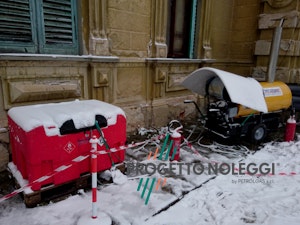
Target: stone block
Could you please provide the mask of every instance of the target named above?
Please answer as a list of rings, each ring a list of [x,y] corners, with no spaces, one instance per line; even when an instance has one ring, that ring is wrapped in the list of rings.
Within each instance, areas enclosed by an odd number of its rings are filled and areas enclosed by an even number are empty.
[[[110,40],[111,39],[112,46],[112,50],[129,50],[130,48],[130,33],[125,31],[113,30],[112,29],[109,35]]]
[[[145,32],[149,32],[150,26],[150,17],[148,16],[138,14],[130,12],[124,11],[114,10],[110,10],[108,14],[108,22],[111,28],[114,29],[126,31]],[[139,21],[138,23],[136,22]]]
[[[131,122],[127,124],[127,132],[130,133],[131,133],[137,130],[138,128],[143,127],[148,127],[149,125],[148,120],[150,116],[150,112],[149,109],[150,109],[149,105],[145,104],[140,104],[142,105],[138,105],[134,106],[135,105],[127,106],[122,106],[122,108],[125,112],[127,121],[129,121]]]
[[[265,81],[267,78],[267,67],[255,67],[253,68],[252,69],[252,77],[259,81]]]
[[[5,170],[6,170],[7,165],[9,161],[9,156],[8,149],[2,144],[0,144],[0,172],[4,171]]]
[[[4,143],[9,144],[9,132],[8,131],[4,132],[3,131],[2,133],[0,129],[0,142]]]
[[[283,25],[284,28],[296,28],[299,24],[299,12],[295,11],[292,11],[283,13],[265,14],[261,14],[259,20],[259,29],[267,29],[274,28],[279,25],[281,19],[283,18],[285,19]]]
[[[258,13],[259,9],[258,5],[252,4],[254,5],[248,5],[244,4],[246,5],[241,5],[236,7],[236,18],[239,19],[239,18],[243,18],[247,17],[252,19],[253,21],[253,15],[256,15]]]
[[[161,105],[157,105],[153,107],[152,118],[152,125],[155,127],[163,127],[167,125],[169,121],[169,108],[167,104],[163,104]]]
[[[132,50],[141,51],[147,51],[147,47],[150,37],[151,36],[145,33],[136,33],[132,32],[130,37],[131,41],[131,48]]]
[[[297,69],[291,69],[289,72],[289,81],[287,82],[292,83],[300,83],[300,68],[295,68]]]
[[[181,85],[181,84],[185,78],[186,78],[188,74],[182,73],[172,73],[168,74],[167,85],[167,92],[172,91],[177,91],[186,89]]]
[[[12,103],[35,101],[47,99],[58,99],[73,98],[77,98],[81,96],[81,90],[79,81],[74,80],[70,81],[64,80],[66,81],[44,81],[36,82],[38,81],[17,82],[9,82],[10,98]]]
[[[115,87],[114,85],[115,91],[115,101],[119,103],[126,102],[143,101],[141,100],[145,99],[146,82],[144,74],[146,72],[142,69],[144,68],[134,67],[130,67],[126,68],[120,68],[115,78]]]
[[[299,56],[300,54],[300,41],[285,39],[286,40],[281,40],[280,44],[279,55],[282,56]],[[271,50],[271,41],[267,40],[259,40],[256,42],[255,49],[255,55],[269,55]]]
[[[271,47],[271,42],[266,40],[258,40],[255,45],[255,49],[254,54],[257,55],[269,55]]]

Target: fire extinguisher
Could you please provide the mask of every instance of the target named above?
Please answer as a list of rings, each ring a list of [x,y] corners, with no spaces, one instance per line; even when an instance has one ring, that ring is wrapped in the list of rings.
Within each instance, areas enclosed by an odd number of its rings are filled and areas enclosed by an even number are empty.
[[[171,150],[169,154],[171,161],[175,160],[178,161],[180,160],[180,147],[182,139],[181,130],[183,126],[182,126],[180,122],[176,120],[172,120],[169,124],[168,128],[170,133],[170,135],[172,142],[172,146]],[[176,122],[179,126],[174,129],[172,127]]]
[[[295,113],[293,109],[290,116],[290,117],[287,121],[286,125],[285,136],[285,141],[293,141],[295,136],[296,126]]]

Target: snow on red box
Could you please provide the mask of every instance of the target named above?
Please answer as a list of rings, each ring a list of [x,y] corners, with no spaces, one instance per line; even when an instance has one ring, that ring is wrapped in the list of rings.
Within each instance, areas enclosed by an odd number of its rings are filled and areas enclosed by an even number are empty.
[[[113,164],[124,161],[125,153],[125,149],[117,149],[126,143],[126,119],[124,111],[118,107],[107,103],[95,100],[77,100],[70,102],[54,103],[15,107],[8,110],[8,118],[13,162],[24,178],[30,183],[44,176],[55,174],[48,178],[37,183],[35,181],[31,189],[36,191],[47,185],[57,185],[77,179],[82,175],[90,172],[90,157],[86,157],[84,160],[77,162],[76,158],[90,155],[91,145],[88,140],[94,135],[100,137],[101,130],[105,139],[110,148],[117,148],[112,150],[106,149],[104,143],[99,142],[98,146],[97,171],[103,171],[111,168]],[[55,170],[66,165],[73,165],[65,169],[55,173]],[[95,125],[97,121],[99,125],[100,130]]]

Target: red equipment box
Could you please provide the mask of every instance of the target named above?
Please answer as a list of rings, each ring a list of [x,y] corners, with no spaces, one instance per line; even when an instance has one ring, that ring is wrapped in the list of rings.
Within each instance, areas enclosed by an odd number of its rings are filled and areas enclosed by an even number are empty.
[[[118,107],[107,103],[95,100],[75,100],[77,101],[16,107],[12,108],[8,111],[8,119],[13,162],[21,173],[24,179],[28,180],[28,184],[33,182],[31,189],[35,191],[40,190],[43,186],[54,185],[58,185],[73,180],[78,179],[80,176],[90,172],[90,155],[91,145],[89,141],[92,136],[100,137],[101,131],[110,149],[109,151],[100,140],[98,144],[98,155],[97,166],[98,172],[110,169],[113,164],[124,161],[125,155],[125,149],[117,149],[126,143],[126,117],[124,111]],[[80,161],[84,156],[88,156],[84,160]],[[100,125],[97,130],[96,122]]]

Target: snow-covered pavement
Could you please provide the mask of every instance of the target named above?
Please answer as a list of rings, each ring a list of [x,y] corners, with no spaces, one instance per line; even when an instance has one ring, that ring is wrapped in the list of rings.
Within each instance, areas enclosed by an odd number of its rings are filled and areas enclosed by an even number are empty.
[[[299,174],[300,168],[300,142],[295,143],[278,143],[268,144],[262,149],[254,155],[249,156],[245,162],[274,162],[276,165],[277,174],[281,173],[281,175],[268,176],[259,178],[246,175],[242,176],[225,175],[219,176],[203,185],[202,187],[195,190],[186,195],[181,201],[166,211],[148,220],[146,224],[207,224],[229,225],[252,224],[275,225],[295,225],[300,224],[300,178]],[[294,171],[298,171],[297,175],[284,175]]]
[[[274,165],[275,175],[257,176],[244,175],[220,174],[216,176],[209,174],[207,170],[200,175],[192,174],[179,177],[167,177],[166,185],[152,191],[148,204],[145,206],[145,198],[141,198],[141,191],[137,191],[140,178],[130,178],[122,184],[112,184],[100,186],[98,192],[98,211],[106,213],[112,220],[114,224],[126,225],[130,224],[139,225],[143,224],[150,225],[186,225],[190,224],[209,225],[259,224],[264,225],[281,225],[286,224],[293,225],[300,224],[300,141],[293,142],[274,142],[266,143],[256,154],[251,153],[240,161],[246,165],[252,163]],[[81,217],[91,215],[91,192],[81,193],[82,194],[69,197],[65,200],[47,205],[33,208],[26,208],[19,195],[0,203],[0,225],[12,224],[33,225],[76,225]],[[210,161],[215,161],[238,164],[241,158],[235,157],[226,157],[217,153],[209,155]],[[185,148],[181,151],[182,161],[187,162],[192,162],[199,159],[199,155]],[[156,163],[159,161],[153,159],[147,160],[143,161]],[[157,173],[150,177],[158,178],[161,176]],[[198,150],[202,149],[199,145],[194,147]]]

